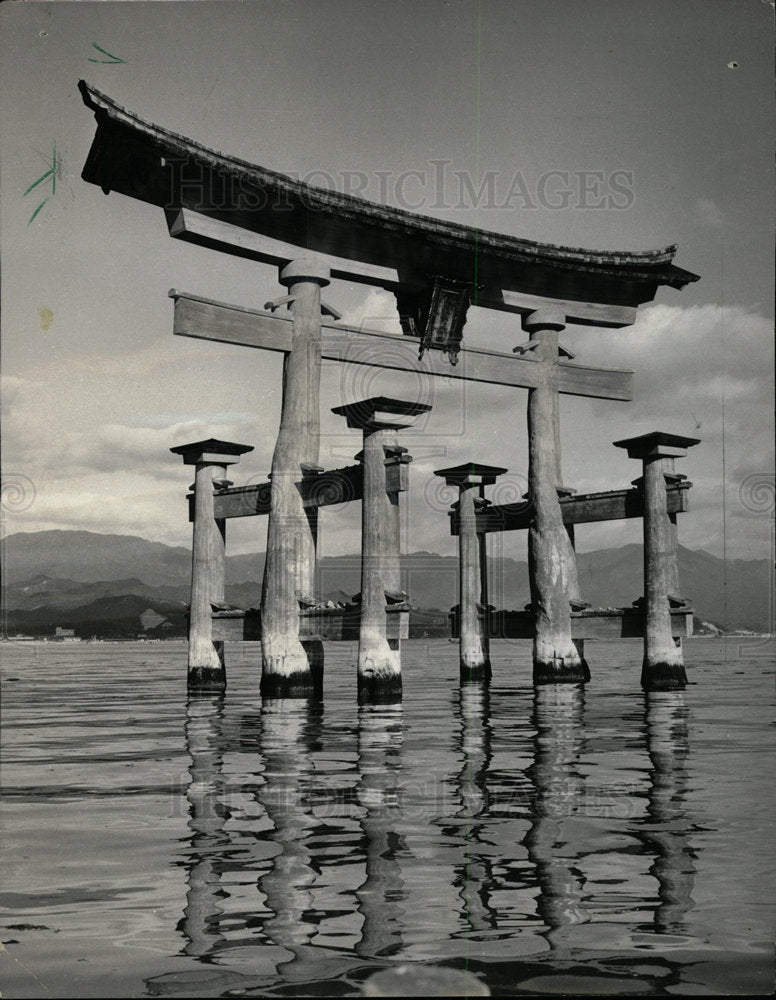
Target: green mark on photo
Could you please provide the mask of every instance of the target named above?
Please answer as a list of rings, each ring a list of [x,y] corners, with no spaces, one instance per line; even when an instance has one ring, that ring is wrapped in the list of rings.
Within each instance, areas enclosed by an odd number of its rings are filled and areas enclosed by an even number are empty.
[[[29,226],[47,202],[56,192],[56,176],[58,164],[56,149],[54,144],[50,169],[48,170],[24,191],[23,198],[43,182],[50,178],[52,187],[51,194],[42,201],[34,211],[27,224]]]
[[[110,57],[107,59],[98,59],[90,57],[88,61],[96,63],[107,64],[121,64],[127,61],[115,56],[103,49],[95,43],[93,41],[92,46],[93,47],[104,55]]]

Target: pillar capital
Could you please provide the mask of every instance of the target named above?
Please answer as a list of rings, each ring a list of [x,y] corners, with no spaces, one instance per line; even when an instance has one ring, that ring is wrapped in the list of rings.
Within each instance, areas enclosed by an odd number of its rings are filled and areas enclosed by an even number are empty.
[[[312,257],[294,259],[279,271],[279,283],[288,286],[301,281],[314,281],[322,287],[330,285],[331,273],[328,264],[320,258]]]
[[[533,311],[522,317],[522,327],[524,331],[531,333],[541,330],[549,330],[560,331],[566,328],[566,313],[558,306],[548,306]]]
[[[385,457],[385,465],[389,466],[409,464],[414,460],[409,453],[407,447],[394,443],[390,443],[383,446]]]
[[[186,465],[200,465],[204,464],[223,465],[238,464],[241,455],[254,450],[252,446],[210,438],[208,439],[179,446],[173,447],[169,450],[174,454],[180,455]]]
[[[494,484],[499,476],[507,472],[506,468],[492,466],[480,463],[470,462],[454,467],[435,471],[434,475],[444,478],[447,485],[457,486],[462,490],[472,486],[485,486]]]
[[[693,438],[657,431],[614,442],[614,446],[626,449],[630,458],[645,461],[661,458],[673,458],[686,457],[687,449],[700,443],[700,439]]]
[[[348,427],[368,431],[391,429],[403,429],[413,426],[418,416],[431,410],[431,405],[422,403],[379,396],[333,408],[331,412],[346,417]]]

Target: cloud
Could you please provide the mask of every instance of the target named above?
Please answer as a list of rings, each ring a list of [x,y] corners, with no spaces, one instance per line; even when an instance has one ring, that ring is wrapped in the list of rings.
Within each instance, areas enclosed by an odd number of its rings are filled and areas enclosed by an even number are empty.
[[[676,466],[695,484],[690,495],[691,512],[680,518],[680,538],[684,543],[720,554],[724,548],[743,557],[761,557],[768,547],[767,524],[753,519],[740,503],[739,487],[747,476],[773,469],[773,330],[769,319],[742,307],[695,306],[691,307],[656,305],[645,309],[632,329],[617,331],[590,331],[590,349],[580,350],[578,360],[592,364],[593,357],[604,359],[609,366],[634,368],[634,399],[629,405],[566,399],[562,403],[564,450],[564,471],[569,469],[570,485],[586,490],[611,488],[619,480],[627,482],[638,474],[637,464],[628,461],[623,451],[614,457],[611,441],[659,429],[702,439]],[[600,456],[599,463],[590,463],[591,454]]]
[[[343,312],[342,323],[349,326],[362,327],[392,333],[402,333],[394,295],[379,288],[370,288],[366,296],[362,302]]]
[[[628,421],[632,426],[652,430],[656,422],[671,422],[679,432],[702,438],[705,448],[721,447],[723,440],[739,457],[744,453],[757,462],[772,454],[771,444],[773,376],[773,330],[769,319],[740,307],[695,306],[688,308],[658,305],[646,309],[631,330],[595,332],[595,353],[611,366],[626,365],[634,369],[634,401],[628,405]],[[596,403],[597,412],[602,413],[607,404]]]
[[[720,229],[724,226],[725,222],[724,214],[714,201],[708,198],[700,198],[695,202],[694,213],[700,223],[712,229]]]
[[[5,533],[61,529],[135,535],[169,544],[190,546],[191,542],[191,527],[188,521],[188,507],[185,499],[191,479],[191,471],[181,469],[165,483],[154,477],[122,472],[106,473],[38,480],[33,503],[23,512],[6,512]]]
[[[181,499],[192,478],[168,448],[211,435],[256,446],[229,474],[238,484],[267,475],[279,423],[281,356],[229,346],[166,338],[97,364],[77,358],[72,365],[47,365],[24,378],[14,374],[3,381],[5,468],[29,476],[38,488],[35,504],[8,523],[8,530],[80,527],[138,534],[187,545],[190,531]],[[564,482],[580,492],[625,488],[641,471],[613,441],[658,429],[703,439],[676,466],[692,480],[691,510],[680,519],[681,543],[741,557],[762,556],[769,543],[767,515],[755,515],[742,504],[738,490],[748,476],[773,469],[772,376],[773,329],[765,317],[740,307],[650,305],[633,326],[619,331],[570,326],[561,337],[582,364],[634,369],[634,400],[629,403],[565,396],[560,401]],[[412,455],[409,493],[405,495],[405,548],[455,552],[456,541],[449,535],[448,500],[439,498],[434,470],[473,459],[509,469],[489,495],[499,502],[517,499],[527,484],[526,391],[360,365],[326,362],[322,375],[320,464],[329,469],[350,464],[362,441],[330,407],[379,394],[427,402],[433,410],[400,438]],[[525,338],[516,317],[473,309],[465,340],[468,346],[486,346],[506,352]],[[360,543],[360,505],[348,504],[322,512],[321,551],[328,554],[357,551]],[[350,325],[398,324],[391,295],[372,289],[343,317]],[[576,534],[580,551],[639,539],[639,523],[580,526]],[[248,518],[230,528],[230,551],[258,548],[265,527]],[[490,542],[515,558],[524,555],[525,537],[514,535]]]

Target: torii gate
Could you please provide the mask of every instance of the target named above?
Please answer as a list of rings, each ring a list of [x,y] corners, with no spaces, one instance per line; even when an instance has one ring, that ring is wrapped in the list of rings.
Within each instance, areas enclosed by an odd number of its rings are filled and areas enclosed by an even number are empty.
[[[572,638],[582,659],[585,638],[644,637],[644,653],[641,682],[645,690],[668,690],[686,686],[681,644],[682,636],[693,634],[693,608],[679,593],[677,514],[687,510],[690,483],[684,474],[674,472],[674,459],[685,456],[688,448],[700,444],[700,440],[657,431],[613,443],[628,450],[629,457],[642,459],[643,475],[632,483],[632,489],[573,495],[570,490],[559,501],[562,519],[573,548],[575,524],[641,517],[644,541],[643,560],[644,595],[629,608],[591,609],[587,602],[571,600]],[[508,470],[472,462],[434,472],[459,489],[459,499],[450,510],[450,529],[459,538],[459,603],[451,612],[452,632],[459,638],[461,682],[490,677],[489,638],[530,638],[535,632],[535,608],[530,604],[523,612],[498,610],[488,602],[487,533],[532,529],[537,512],[530,501],[520,504],[493,505],[484,497],[484,488]],[[548,681],[540,672],[533,677],[537,685]],[[532,599],[535,580],[531,579]]]
[[[171,237],[277,266],[288,294],[260,312],[175,292],[175,333],[284,352],[282,414],[272,468],[271,508],[263,596],[269,619],[263,633],[262,692],[300,694],[313,690],[311,663],[299,637],[295,592],[307,590],[315,557],[314,526],[306,515],[296,483],[305,466],[317,466],[319,441],[319,383],[321,358],[528,388],[529,488],[537,516],[528,536],[537,618],[534,642],[534,676],[546,681],[583,679],[585,668],[571,637],[569,601],[578,598],[575,557],[559,509],[560,469],[558,392],[626,401],[632,398],[632,372],[574,365],[571,353],[558,345],[558,334],[569,323],[620,328],[634,323],[638,305],[652,300],[661,284],[680,288],[698,277],[672,264],[676,246],[657,251],[595,252],[536,243],[421,216],[306,185],[278,173],[221,154],[143,120],[81,81],[78,88],[99,123],[82,175],[85,180],[165,209]],[[321,322],[321,311],[337,320],[337,312],[321,303],[321,289],[334,276],[394,291],[404,334],[390,335]],[[505,353],[464,348],[461,343],[469,303],[519,314],[530,341]],[[282,303],[289,307],[291,319],[273,314]]]

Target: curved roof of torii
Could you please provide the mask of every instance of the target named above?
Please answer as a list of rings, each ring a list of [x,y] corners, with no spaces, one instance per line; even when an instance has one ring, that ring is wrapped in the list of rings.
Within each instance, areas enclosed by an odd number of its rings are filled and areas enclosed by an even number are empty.
[[[396,269],[403,285],[419,287],[436,275],[492,290],[505,290],[535,296],[633,307],[653,299],[658,287],[665,285],[680,288],[699,277],[673,264],[676,245],[653,251],[593,251],[541,243],[436,219],[299,182],[281,173],[222,154],[136,116],[81,80],[78,85],[86,105],[94,111],[99,126],[81,176],[107,192],[116,191],[174,212],[184,207],[245,229],[311,251]],[[171,163],[185,164],[185,178],[197,177],[197,184],[178,187],[181,171],[171,169]]]

